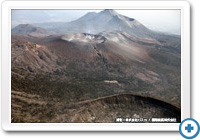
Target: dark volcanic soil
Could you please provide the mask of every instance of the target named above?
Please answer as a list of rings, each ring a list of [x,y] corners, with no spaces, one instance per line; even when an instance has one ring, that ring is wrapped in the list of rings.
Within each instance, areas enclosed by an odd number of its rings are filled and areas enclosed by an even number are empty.
[[[146,97],[130,94],[125,94],[109,96],[104,97],[100,98],[73,103],[67,105],[61,102],[59,103],[55,101],[46,101],[38,96],[31,95],[26,93],[14,92],[13,90],[12,95],[12,122],[39,122],[68,123],[72,122],[77,123],[96,123],[100,122],[107,123],[112,123],[116,122],[116,118],[147,118],[150,123],[149,119],[154,118],[176,118],[177,122],[180,122],[181,118],[180,119],[181,114],[180,109],[165,102],[148,97]]]
[[[28,35],[12,35],[12,77],[11,81],[12,91],[12,122],[71,122],[115,122],[116,117],[125,118],[153,118],[176,118],[180,123],[180,111],[181,93],[181,62],[180,51],[176,47],[179,43],[179,39],[176,44],[170,41],[163,43],[151,38],[147,38],[133,37],[123,32],[115,31],[113,32],[106,32],[96,35],[82,33],[66,35],[54,35],[39,37]]]

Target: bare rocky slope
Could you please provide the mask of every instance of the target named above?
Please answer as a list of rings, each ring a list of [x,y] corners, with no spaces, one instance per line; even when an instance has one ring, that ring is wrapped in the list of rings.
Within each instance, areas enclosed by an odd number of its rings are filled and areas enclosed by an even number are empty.
[[[163,117],[174,117],[174,113],[169,113],[169,116],[162,112],[168,109],[171,110],[169,107],[160,109],[154,105],[145,104],[144,111],[132,111],[136,103],[125,108],[126,104],[121,100],[121,95],[118,104],[111,98],[106,99],[106,103],[103,97],[118,94],[123,94],[130,93],[141,96],[152,97],[165,102],[170,103],[172,108],[180,108],[180,77],[178,77],[180,72],[180,56],[177,51],[171,51],[171,48],[163,48],[162,44],[153,39],[145,39],[130,37],[124,33],[112,32],[104,36],[102,41],[101,35],[86,37],[88,34],[79,35],[80,40],[72,39],[72,35],[68,36],[62,35],[44,37],[41,41],[41,38],[35,38],[24,36],[13,36],[12,51],[12,91],[22,92],[25,97],[14,99],[18,96],[12,96],[13,105],[13,116],[19,116],[12,122],[23,122],[28,121],[33,122],[37,120],[39,116],[43,116],[38,120],[42,122],[47,122],[49,114],[52,121],[59,122],[112,122],[117,115],[134,117],[134,114],[144,117],[153,117],[153,112],[159,117],[163,115]],[[64,105],[87,100],[95,100],[89,105],[86,103],[80,106],[76,105],[74,109]],[[32,118],[29,111],[40,112],[41,108],[44,112],[35,118]],[[87,111],[99,107],[103,109],[102,113],[93,112]],[[36,103],[28,103],[32,102],[32,98],[27,98],[28,95],[40,96],[35,99]],[[59,112],[55,111],[60,107],[65,107],[65,112]],[[22,119],[22,115],[19,115],[22,110],[28,118],[24,117],[28,120]],[[106,111],[103,107],[103,105],[108,103],[110,99],[109,106]],[[121,106],[125,106],[119,110],[115,109],[115,106]],[[106,117],[106,112],[111,112],[109,118]],[[20,41],[21,38],[26,38],[27,41]],[[177,121],[181,114],[176,113],[177,117]],[[144,114],[144,112],[150,112],[154,111],[149,114]],[[94,99],[102,98],[98,102]],[[90,119],[96,117],[99,119]],[[59,102],[58,108],[56,103]],[[79,42],[84,40],[84,43]],[[44,104],[39,104],[44,101]],[[130,102],[128,99],[127,104]],[[58,115],[55,119],[56,114]],[[37,99],[42,99],[41,101]],[[120,110],[125,110],[124,112]]]
[[[134,119],[147,118],[146,124],[147,122],[152,123],[151,118],[175,118],[178,123],[181,119],[179,115],[180,113],[180,109],[162,101],[157,100],[152,98],[139,96],[131,94],[127,94],[115,95],[97,98],[78,102],[69,104],[64,104],[54,101],[45,101],[47,100],[37,95],[34,95],[21,92],[12,91],[12,122],[16,122],[20,123],[27,122],[31,123],[34,122],[40,122],[38,123],[46,122],[51,123],[49,122],[57,123],[55,122],[64,123],[108,123],[113,123],[117,122],[117,118],[121,118],[124,120],[121,122],[127,122],[123,119],[129,118]],[[143,121],[139,121],[137,122],[143,123]]]

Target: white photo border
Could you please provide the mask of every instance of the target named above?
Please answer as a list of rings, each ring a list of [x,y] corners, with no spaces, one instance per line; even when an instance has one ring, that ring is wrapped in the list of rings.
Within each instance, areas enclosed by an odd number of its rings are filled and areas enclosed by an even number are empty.
[[[181,10],[181,120],[183,120],[190,117],[190,7],[188,2],[184,1],[4,1],[2,4],[2,50],[1,54],[2,60],[2,80],[2,87],[1,91],[2,103],[2,128],[6,131],[178,131],[179,125],[181,123],[11,123],[11,10],[14,9],[147,9],[151,10],[156,9],[176,9]]]

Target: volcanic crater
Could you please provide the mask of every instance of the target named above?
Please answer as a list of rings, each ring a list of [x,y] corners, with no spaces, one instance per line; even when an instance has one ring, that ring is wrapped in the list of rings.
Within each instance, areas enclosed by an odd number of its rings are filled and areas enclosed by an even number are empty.
[[[96,34],[95,36],[95,34],[85,33],[73,33],[75,34],[70,34],[62,36],[62,39],[70,42],[81,44],[98,44],[103,43],[107,40],[106,39],[104,36]]]

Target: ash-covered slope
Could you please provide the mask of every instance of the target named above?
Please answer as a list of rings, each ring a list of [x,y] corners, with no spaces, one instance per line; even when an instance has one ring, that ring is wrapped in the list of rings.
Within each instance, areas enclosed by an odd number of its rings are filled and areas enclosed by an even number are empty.
[[[161,43],[155,39],[140,37],[134,37],[124,32],[115,31],[117,32],[103,32],[99,34],[76,33],[65,35],[54,35],[43,37],[33,37],[21,35],[12,35],[12,122],[114,122],[116,117],[163,117],[176,118],[179,122],[180,118],[180,110],[175,107],[180,107],[181,97],[181,77],[180,73],[181,69],[181,59],[179,51],[171,47],[169,42],[169,47],[165,47],[165,43]],[[154,98],[161,100],[160,102],[148,101],[144,98],[140,99],[127,95],[127,93],[142,96]],[[162,104],[161,101],[168,102]]]
[[[46,71],[51,71],[56,68],[58,68],[58,66],[56,66],[56,60],[58,57],[49,50],[46,46],[37,44],[27,40],[24,40],[24,36],[12,35],[12,44],[11,48],[12,56],[12,72],[16,71],[14,70],[20,69],[24,71],[25,72],[36,73],[39,71],[43,71],[48,72]],[[23,75],[23,73],[20,74]]]
[[[173,46],[165,47],[165,43],[161,43],[155,39],[150,38],[134,37],[124,32],[103,32],[97,35],[85,33],[77,33],[65,35],[55,35],[39,38],[26,37],[27,41],[37,44],[36,47],[40,46],[45,49],[40,49],[39,54],[44,54],[44,58],[36,54],[37,50],[25,51],[16,45],[21,43],[24,49],[27,47],[29,48],[29,43],[19,41],[25,37],[21,36],[12,36],[13,44],[13,53],[18,51],[23,55],[12,55],[13,62],[12,64],[14,72],[21,73],[28,72],[27,74],[37,74],[40,70],[41,78],[36,77],[35,81],[44,81],[45,85],[41,86],[40,83],[37,88],[32,87],[33,92],[40,94],[40,90],[47,89],[52,89],[44,93],[53,97],[61,96],[66,101],[70,99],[76,100],[100,97],[107,95],[130,93],[135,93],[142,94],[162,99],[176,106],[180,106],[180,65],[181,59],[179,51],[173,48]],[[17,87],[24,91],[29,92],[24,89],[25,85],[18,85],[17,80],[13,85],[14,89]],[[30,80],[26,79],[26,86],[37,85],[37,83],[33,83],[32,79]],[[29,72],[29,68],[31,67],[35,72]],[[48,80],[50,79],[57,80],[54,82]],[[14,61],[15,59],[21,61]],[[49,86],[53,84],[56,86]],[[54,92],[50,94],[49,92]]]
[[[176,122],[181,122],[181,114],[180,109],[174,106],[159,100],[148,97],[140,96],[132,94],[126,94],[107,96],[78,102],[67,104],[61,102],[53,101],[47,101],[47,99],[37,95],[33,95],[29,93],[20,92],[12,91],[12,122],[16,122],[21,123],[25,122],[28,123],[35,122],[42,123],[46,122],[51,123],[113,123],[117,122],[117,118],[121,118],[124,120],[121,122],[126,122],[125,119],[128,118],[132,118],[126,123],[133,123],[138,122],[142,123],[142,121],[131,121],[136,119],[140,120],[140,118],[145,118],[148,120],[145,122],[151,122],[151,118],[176,118]]]
[[[115,123],[117,118],[121,118],[124,120],[121,122],[126,122],[125,119],[128,118],[134,119],[137,118],[146,118],[147,122],[151,122],[152,117],[153,118],[176,118],[176,122],[180,122],[181,120],[181,114],[180,109],[174,106],[159,100],[152,98],[140,96],[132,94],[120,94],[122,95],[118,95],[106,96],[104,97],[91,100],[87,100],[80,102],[79,102],[66,106],[66,109],[62,115],[53,119],[53,122],[73,122],[78,123],[83,122],[90,123],[94,122]],[[131,123],[131,120],[126,123]]]

